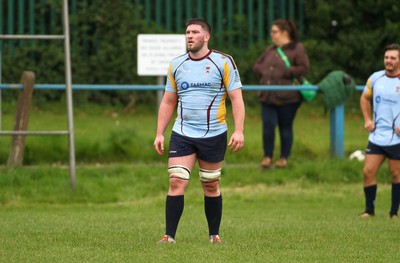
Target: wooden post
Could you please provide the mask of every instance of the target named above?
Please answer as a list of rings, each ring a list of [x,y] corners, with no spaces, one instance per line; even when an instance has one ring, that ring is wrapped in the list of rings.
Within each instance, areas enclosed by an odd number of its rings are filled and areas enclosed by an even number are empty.
[[[21,82],[23,83],[23,90],[20,92],[18,100],[16,115],[14,126],[14,131],[26,131],[28,127],[30,108],[32,97],[35,78],[35,74],[30,71],[24,71],[21,78]],[[22,165],[23,161],[25,145],[25,135],[13,135],[10,150],[10,152],[7,165],[10,169]]]

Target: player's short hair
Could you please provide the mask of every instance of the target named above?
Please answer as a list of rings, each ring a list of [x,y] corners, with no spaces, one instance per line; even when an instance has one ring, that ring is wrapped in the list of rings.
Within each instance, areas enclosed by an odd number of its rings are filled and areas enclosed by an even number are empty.
[[[188,20],[186,24],[186,29],[189,25],[196,24],[194,25],[199,25],[204,29],[211,35],[211,26],[202,18],[193,18],[189,20]]]
[[[392,44],[387,45],[384,50],[384,54],[386,51],[393,50],[397,50],[399,53],[399,58],[400,56],[400,44],[396,43],[392,43]]]

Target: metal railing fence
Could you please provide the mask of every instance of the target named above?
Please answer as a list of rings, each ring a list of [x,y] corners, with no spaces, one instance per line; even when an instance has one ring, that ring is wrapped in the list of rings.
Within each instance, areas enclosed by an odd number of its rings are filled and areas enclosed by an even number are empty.
[[[344,105],[342,104],[335,107],[330,113],[330,153],[332,157],[344,158],[344,124],[345,120],[344,109]],[[119,90],[142,91],[163,91],[166,85],[118,85],[86,84],[72,84],[72,90]],[[299,90],[303,89],[314,90],[319,90],[319,87],[314,85],[306,86],[295,86],[291,85],[287,86],[277,85],[243,85],[243,91],[247,92],[248,91],[275,90]],[[67,87],[63,84],[35,84],[34,89],[47,89],[62,90]],[[23,84],[0,84],[0,89],[23,89]],[[357,84],[356,90],[361,91],[365,87]]]

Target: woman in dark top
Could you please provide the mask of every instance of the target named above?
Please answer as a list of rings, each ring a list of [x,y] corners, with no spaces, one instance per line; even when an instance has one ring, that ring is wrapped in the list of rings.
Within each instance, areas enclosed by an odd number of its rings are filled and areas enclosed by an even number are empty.
[[[290,21],[278,19],[272,25],[270,34],[273,44],[267,47],[253,66],[253,71],[260,76],[260,84],[267,85],[296,85],[309,70],[309,60],[306,52],[302,44],[298,42],[298,34],[294,20]],[[278,167],[282,168],[287,166],[293,142],[293,122],[297,111],[302,101],[299,91],[262,91],[259,96],[262,110],[263,132],[262,136],[263,140],[263,144],[264,156],[261,163],[261,167],[268,168],[273,165],[273,155],[275,140],[275,127],[279,126],[280,142],[281,150],[279,159],[274,165]],[[287,67],[284,61],[277,51],[277,47],[280,47],[288,59],[291,66]]]

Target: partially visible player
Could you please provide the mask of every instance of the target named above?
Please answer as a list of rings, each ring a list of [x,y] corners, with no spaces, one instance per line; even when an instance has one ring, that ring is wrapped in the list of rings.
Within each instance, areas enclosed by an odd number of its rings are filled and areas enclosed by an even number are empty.
[[[244,129],[245,109],[242,96],[241,83],[238,70],[232,57],[219,51],[209,49],[208,45],[211,34],[211,29],[208,23],[202,19],[192,19],[187,22],[186,35],[188,53],[174,59],[170,63],[164,95],[159,108],[157,129],[154,147],[158,154],[164,154],[164,133],[176,109],[177,113],[170,140],[168,168],[169,180],[169,188],[166,200],[165,214],[166,218],[166,231],[164,236],[158,243],[175,243],[175,237],[177,229],[184,207],[184,191],[188,185],[190,174],[197,160],[199,167],[199,176],[204,193],[204,204],[209,232],[209,242],[214,243],[220,243],[219,231],[222,214],[222,197],[219,187],[222,164],[227,146],[235,152],[241,149],[244,145]],[[227,95],[231,101],[234,120],[234,131],[227,144],[227,126],[225,118],[226,111],[225,102]]]
[[[369,78],[360,99],[360,104],[364,120],[364,128],[370,133],[369,135],[363,172],[364,176],[365,211],[359,215],[362,217],[370,217],[375,215],[375,202],[377,190],[377,182],[376,177],[379,169],[386,158],[388,159],[390,172],[392,177],[392,190],[391,207],[389,214],[389,218],[397,218],[400,199],[400,44],[392,44],[387,46],[384,51],[384,63],[385,69],[372,74]]]

